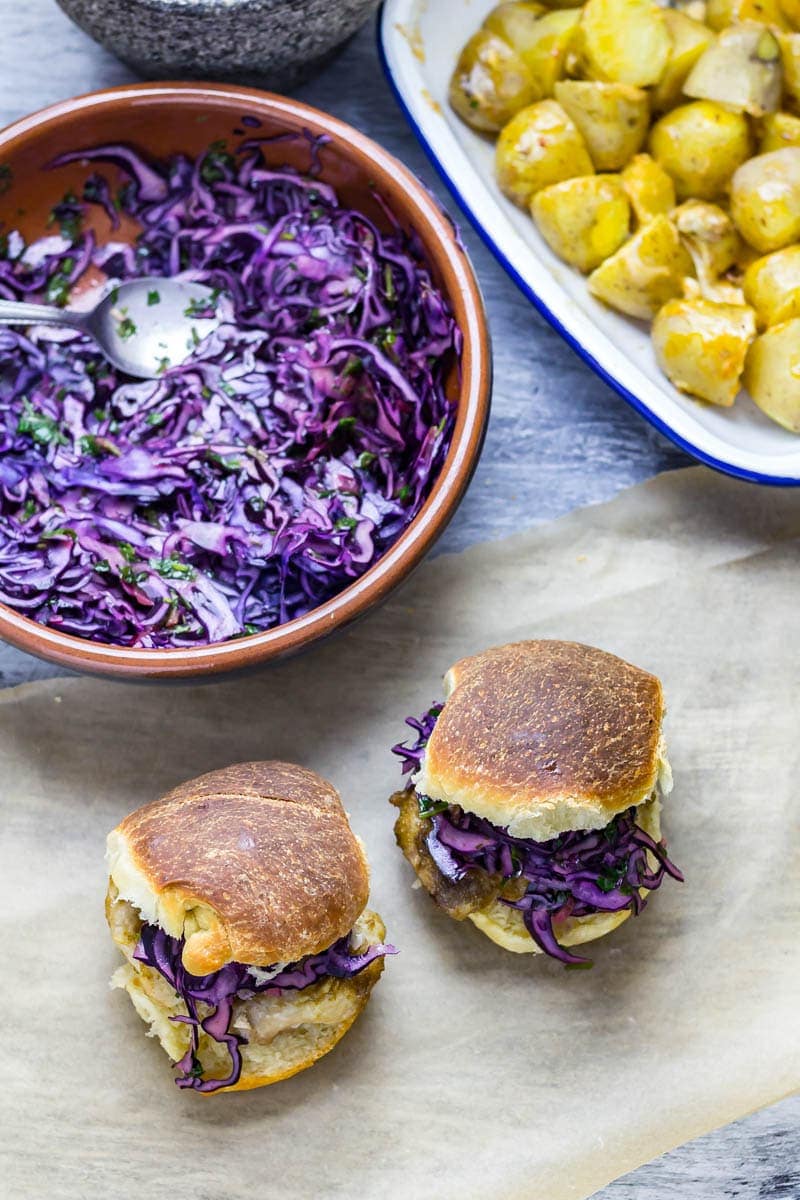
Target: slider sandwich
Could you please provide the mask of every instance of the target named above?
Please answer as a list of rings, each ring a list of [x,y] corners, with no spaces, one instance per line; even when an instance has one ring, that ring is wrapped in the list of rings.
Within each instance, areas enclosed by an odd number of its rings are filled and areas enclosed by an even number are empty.
[[[385,928],[379,916],[365,908],[370,884],[363,846],[351,830],[337,790],[311,770],[282,762],[253,762],[214,771],[182,785],[126,817],[108,837],[109,884],[105,910],[113,938],[127,961],[113,974],[112,985],[126,989],[137,1011],[177,1066],[177,1086],[205,1093],[253,1088],[284,1079],[308,1067],[334,1047],[365,1006],[393,947],[384,944]]]
[[[669,859],[660,832],[661,796],[672,788],[661,728],[664,708],[661,684],[654,676],[604,651],[572,642],[541,640],[504,645],[458,662],[444,677],[445,703],[435,705],[419,720],[407,720],[418,736],[413,743],[394,747],[411,779],[407,788],[390,798],[400,811],[394,828],[398,844],[435,902],[455,920],[469,919],[495,943],[518,954],[543,952],[571,966],[588,962],[568,949],[601,937],[644,908],[649,893],[660,886],[665,874],[682,881],[682,875]]]

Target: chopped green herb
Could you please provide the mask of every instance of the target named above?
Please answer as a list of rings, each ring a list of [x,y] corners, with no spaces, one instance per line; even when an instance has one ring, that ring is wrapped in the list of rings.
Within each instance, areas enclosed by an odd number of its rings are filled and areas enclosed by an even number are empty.
[[[153,411],[146,415],[145,422],[148,426],[156,426],[162,424],[165,419],[165,415],[159,411]]]
[[[361,373],[364,365],[362,358],[351,354],[342,372],[344,378]]]
[[[396,294],[392,272],[391,265],[387,262],[384,266],[384,289],[388,300],[391,302],[395,300]]]
[[[111,569],[109,562],[104,559],[98,560],[93,564],[94,571],[101,574],[109,573]]]
[[[202,180],[207,184],[212,184],[225,178],[226,172],[235,169],[235,161],[231,155],[226,149],[226,144],[224,140],[219,140],[212,143],[204,157],[200,172]]]
[[[163,374],[168,370],[171,364],[171,359],[167,356],[159,358],[157,365],[157,370],[158,374]]]
[[[356,467],[360,469],[364,469],[371,465],[376,460],[377,456],[374,452],[364,451],[359,456],[356,462]]]
[[[59,427],[58,422],[53,418],[35,409],[28,399],[24,399],[22,410],[17,426],[17,432],[30,435],[34,441],[42,445],[67,445],[67,439]]]
[[[293,231],[288,229],[284,229],[281,233],[279,239],[280,240],[292,241],[296,240],[296,235]]]
[[[159,573],[163,578],[191,580],[196,577],[196,570],[192,565],[180,559],[177,555],[173,554],[166,558],[151,560],[150,566]]]
[[[75,530],[67,527],[59,527],[52,530],[42,532],[40,536],[42,540],[50,540],[60,538],[68,538],[74,541],[78,538]]]
[[[417,798],[419,811],[419,815],[424,818],[429,817],[442,812],[448,808],[447,802],[441,801],[433,801],[430,797],[417,793]]]
[[[403,485],[398,491],[396,495],[397,499],[402,501],[406,500],[410,498],[412,493],[409,485]]]
[[[347,416],[339,419],[336,426],[337,430],[347,430],[353,428],[356,423],[356,416]]]
[[[160,303],[161,299],[160,292],[157,290],[149,290],[147,294],[147,302],[148,306],[154,306]]]
[[[137,332],[137,326],[130,316],[125,316],[117,323],[117,336],[123,340],[127,340],[134,336]]]
[[[349,531],[354,529],[358,524],[357,518],[345,516],[338,519],[335,524],[335,528]]]
[[[29,498],[23,507],[21,515],[23,520],[29,520],[38,510],[37,502],[33,498]]]
[[[138,556],[137,552],[131,544],[127,542],[123,542],[119,544],[119,550],[125,560],[130,563],[136,560]]]
[[[121,579],[128,584],[135,585],[147,580],[147,571],[142,571],[136,572],[131,566],[126,565],[121,568],[119,574]]]

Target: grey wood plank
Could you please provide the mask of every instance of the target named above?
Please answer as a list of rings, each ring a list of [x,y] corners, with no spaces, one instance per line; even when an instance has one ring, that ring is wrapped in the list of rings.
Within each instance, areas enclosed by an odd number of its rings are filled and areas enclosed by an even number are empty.
[[[556,516],[580,505],[608,499],[625,487],[689,460],[640,418],[577,358],[528,304],[463,219],[464,235],[483,288],[494,343],[495,377],[493,412],[483,457],[468,495],[438,549],[455,550]],[[597,1200],[665,1200],[676,1196],[700,1200],[800,1200],[800,1098],[782,1103],[670,1153],[599,1192]],[[5,65],[0,80],[0,125],[69,95],[134,80],[132,74],[69,22],[50,0],[0,0]],[[454,209],[453,203],[407,127],[383,79],[375,52],[373,27],[366,27],[319,77],[299,89],[296,95],[345,119],[386,146],[417,172]],[[55,674],[58,670],[6,646],[0,646],[0,687]],[[647,1081],[625,1102],[647,1104]],[[598,1103],[604,1103],[602,1081],[598,1081]],[[653,1052],[669,1052],[668,1041]]]

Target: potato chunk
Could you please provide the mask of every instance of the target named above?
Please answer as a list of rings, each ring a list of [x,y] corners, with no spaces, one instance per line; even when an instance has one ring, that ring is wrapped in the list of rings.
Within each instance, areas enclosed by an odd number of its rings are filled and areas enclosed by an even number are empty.
[[[546,242],[559,257],[584,272],[589,273],[618,249],[628,237],[630,218],[630,204],[618,177],[610,175],[592,175],[567,180],[543,189],[534,196],[531,205],[531,214]]]
[[[769,327],[800,316],[800,246],[793,245],[758,259],[747,268],[744,278],[744,294],[747,301],[755,310],[761,327]]]
[[[790,147],[754,157],[739,167],[733,178],[731,188],[731,215],[739,231],[748,243],[763,254],[786,246],[800,238],[800,148]]]
[[[723,30],[715,41],[699,58],[685,82],[683,91],[688,97],[711,100],[734,112],[745,112],[757,118],[780,107],[783,75],[780,46],[772,32],[759,24],[750,22]]]
[[[786,105],[796,111],[800,110],[800,33],[779,33],[778,38],[781,50],[783,71],[783,81]]]
[[[800,318],[796,318],[772,327],[755,339],[748,355],[745,374],[745,384],[755,404],[770,418],[791,432],[800,433]]]
[[[664,9],[664,18],[671,40],[671,50],[665,69],[659,81],[653,89],[651,96],[652,109],[656,112],[662,112],[674,107],[680,102],[685,81],[696,62],[713,41],[713,34],[701,21],[695,20],[683,12],[673,9]]]
[[[707,0],[705,22],[712,30],[720,31],[730,26],[747,21],[753,21],[783,29],[788,28],[788,24],[781,9],[779,0]]]
[[[686,248],[692,257],[701,294],[706,299],[727,303],[742,303],[741,291],[720,278],[737,262],[741,249],[740,240],[730,216],[722,209],[715,205],[704,201],[687,201],[672,212],[671,217]]]
[[[525,53],[525,61],[533,78],[539,97],[549,97],[553,95],[556,81],[564,77],[567,57],[573,42],[580,15],[578,11],[570,9],[547,13],[536,22],[535,37]]]
[[[675,228],[665,215],[656,217],[641,229],[613,255],[592,272],[587,282],[591,293],[610,306],[633,317],[647,319],[653,317],[666,301],[681,294],[684,277],[695,275],[691,258],[683,245]]]
[[[501,190],[518,205],[527,207],[533,195],[543,188],[571,177],[593,174],[594,168],[584,141],[574,124],[558,103],[552,100],[543,100],[524,109],[514,117],[502,131],[496,147],[496,175]]]
[[[649,0],[588,0],[582,11],[577,40],[578,51],[583,72],[588,78],[645,87],[657,83],[664,72],[670,53],[670,38],[662,10]]]
[[[800,146],[800,118],[785,112],[777,112],[765,116],[762,125],[758,153],[763,154],[775,150],[793,146]]]
[[[754,311],[746,306],[717,303],[702,298],[670,300],[657,314],[652,327],[653,343],[658,364],[676,388],[715,405],[731,407],[739,391],[748,348],[756,332]]]
[[[565,80],[555,83],[555,98],[572,119],[584,139],[596,169],[602,171],[613,171],[622,168],[641,147],[646,137],[649,124],[649,102],[647,93],[640,88],[625,84],[594,81]]]
[[[650,137],[650,153],[674,179],[678,200],[692,198],[713,200],[724,192],[733,174],[751,153],[751,138],[746,118],[741,113],[731,113],[712,101],[697,101],[679,107],[662,117],[653,127]]]
[[[639,224],[644,224],[657,215],[667,213],[675,206],[676,200],[675,189],[672,179],[650,155],[638,154],[627,164],[620,176],[622,184],[628,196]]]
[[[516,52],[501,38],[486,30],[479,30],[466,44],[462,50],[449,84],[449,103],[458,116],[473,128],[481,132],[494,133],[502,129],[515,113],[536,99],[536,90],[528,68]]]
[[[546,11],[542,4],[525,0],[511,0],[511,2],[501,3],[491,10],[483,23],[482,28],[502,38],[523,58],[532,41],[534,27],[539,16]]]

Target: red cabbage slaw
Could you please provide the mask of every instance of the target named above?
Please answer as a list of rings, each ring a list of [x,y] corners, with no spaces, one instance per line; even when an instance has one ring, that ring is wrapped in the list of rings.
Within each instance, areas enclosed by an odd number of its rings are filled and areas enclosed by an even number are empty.
[[[148,162],[126,146],[107,146],[62,156],[54,165],[88,158],[113,169],[88,178],[81,198],[69,194],[52,210],[53,231],[28,246],[13,228],[0,235],[0,297],[63,303],[90,264],[115,281],[141,276],[181,276],[215,288],[221,324],[182,367],[168,365],[156,381],[134,382],[110,366],[85,336],[46,328],[0,330],[0,602],[54,629],[101,642],[147,648],[190,647],[266,630],[310,611],[364,573],[391,545],[419,511],[449,448],[456,408],[445,393],[445,379],[460,356],[461,337],[448,304],[432,282],[417,239],[404,233],[387,210],[392,232],[383,233],[364,215],[341,205],[334,190],[318,178],[322,139],[312,139],[309,174],[267,164],[265,144],[280,139],[249,137],[232,154],[219,142],[198,158]],[[83,221],[91,206],[103,208],[115,226],[122,212],[142,227],[136,242],[99,245]],[[109,182],[116,169],[125,177],[119,189]]]
[[[280,968],[254,972],[248,965],[237,962],[228,963],[221,970],[203,977],[194,976],[185,970],[182,960],[184,939],[172,937],[157,925],[145,923],[133,957],[160,974],[175,991],[186,1007],[187,1015],[174,1015],[170,1020],[190,1026],[191,1042],[187,1053],[174,1065],[182,1073],[174,1079],[178,1087],[209,1093],[234,1085],[240,1079],[242,1068],[241,1046],[246,1043],[246,1037],[230,1030],[234,999],[247,999],[259,994],[279,996],[308,987],[327,977],[350,979],[378,959],[398,952],[391,944],[374,944],[361,954],[351,954],[351,934],[341,938],[325,951]],[[228,1049],[231,1061],[231,1073],[224,1079],[205,1078],[199,1055],[199,1041],[201,1031]],[[199,1004],[207,1006],[211,1011],[202,1017]],[[259,982],[258,974],[269,974],[269,978]]]
[[[570,831],[544,842],[512,836],[507,830],[469,812],[417,793],[420,815],[432,821],[426,840],[427,849],[440,872],[451,882],[458,882],[471,870],[481,870],[506,880],[521,878],[528,885],[520,900],[500,899],[503,903],[520,911],[529,934],[543,952],[569,966],[588,966],[591,961],[573,954],[559,944],[554,924],[598,913],[628,910],[638,916],[647,902],[640,892],[657,890],[666,874],[683,883],[683,875],[667,856],[665,841],[657,842],[637,824],[635,806],[616,816],[603,829]],[[421,719],[409,718],[405,722],[417,733],[414,742],[394,746],[392,751],[403,758],[402,773],[419,770],[422,756],[443,705],[433,705]],[[656,869],[650,870],[648,853],[656,860]]]

